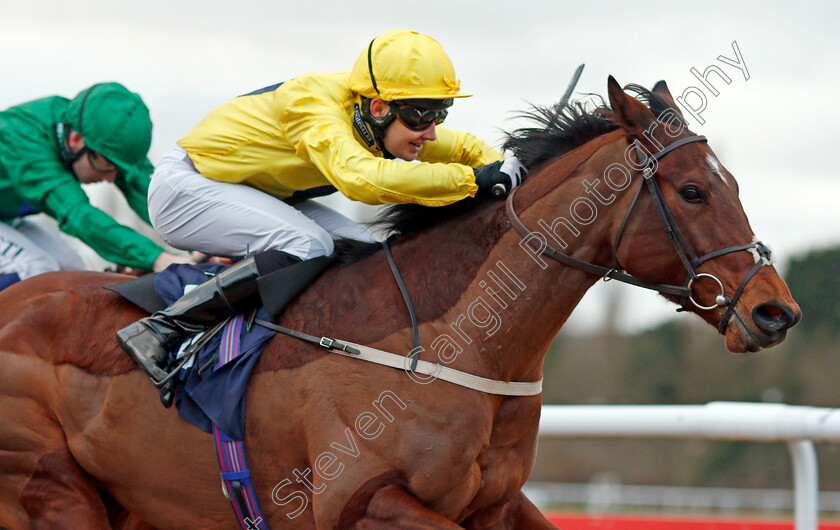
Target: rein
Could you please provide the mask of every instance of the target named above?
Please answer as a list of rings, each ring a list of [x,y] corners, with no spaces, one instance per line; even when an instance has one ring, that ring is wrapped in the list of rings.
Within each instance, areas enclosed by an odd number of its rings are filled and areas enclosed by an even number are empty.
[[[678,140],[650,156],[646,155],[638,140],[634,141],[636,154],[642,167],[641,172],[663,227],[677,254],[687,271],[686,280],[682,286],[648,282],[635,277],[623,270],[617,260],[618,247],[627,223],[645,184],[640,185],[620,225],[612,247],[612,259],[613,267],[609,268],[577,259],[559,251],[542,238],[539,245],[535,246],[530,236],[535,233],[526,227],[515,212],[514,199],[517,189],[512,190],[506,202],[507,216],[513,227],[535,250],[563,264],[601,277],[604,281],[615,280],[632,285],[679,297],[681,301],[680,311],[686,310],[686,299],[700,310],[712,310],[718,307],[726,307],[718,329],[720,333],[724,334],[738,300],[747,284],[763,265],[769,265],[771,252],[762,242],[756,241],[746,244],[728,247],[711,252],[698,258],[683,235],[667,204],[654,176],[658,161],[667,154],[686,144],[707,141],[705,136],[697,135]],[[756,263],[745,276],[731,298],[727,298],[722,282],[712,274],[696,272],[698,268],[707,261],[726,254],[754,249],[757,254]],[[711,306],[702,305],[693,298],[693,284],[702,278],[710,278],[716,282],[720,290]]]

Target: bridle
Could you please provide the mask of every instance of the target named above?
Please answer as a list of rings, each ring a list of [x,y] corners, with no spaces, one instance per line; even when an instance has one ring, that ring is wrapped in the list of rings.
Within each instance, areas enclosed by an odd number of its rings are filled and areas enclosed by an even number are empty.
[[[664,229],[687,272],[686,280],[682,286],[670,284],[652,283],[637,278],[624,271],[617,260],[618,246],[629,218],[645,185],[640,185],[621,223],[612,248],[612,269],[580,260],[562,253],[552,246],[541,236],[539,245],[533,242],[533,232],[526,227],[519,218],[514,208],[515,187],[508,197],[506,205],[507,215],[513,227],[528,243],[534,250],[566,265],[601,277],[604,281],[615,280],[632,285],[679,297],[681,306],[677,311],[684,311],[688,300],[700,310],[712,310],[718,307],[726,307],[718,329],[723,334],[745,287],[762,266],[770,264],[771,250],[759,241],[719,249],[699,257],[693,251],[678,226],[654,177],[657,162],[668,153],[684,145],[695,142],[707,142],[705,136],[697,135],[681,139],[665,147],[655,154],[648,156],[638,140],[634,141],[636,155],[641,168],[642,180],[646,184]],[[734,252],[755,250],[754,256],[756,263],[745,276],[731,298],[727,298],[722,282],[714,275],[707,273],[698,273],[697,269],[704,263],[714,258]],[[703,306],[693,298],[693,285],[702,278],[708,278],[717,283],[721,293],[715,296],[713,305]]]

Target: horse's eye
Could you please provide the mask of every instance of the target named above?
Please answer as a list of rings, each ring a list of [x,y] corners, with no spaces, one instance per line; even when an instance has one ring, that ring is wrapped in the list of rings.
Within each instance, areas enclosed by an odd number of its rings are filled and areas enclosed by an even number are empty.
[[[681,196],[688,202],[693,203],[702,203],[706,201],[706,197],[697,186],[693,185],[688,185],[683,188],[680,192]]]

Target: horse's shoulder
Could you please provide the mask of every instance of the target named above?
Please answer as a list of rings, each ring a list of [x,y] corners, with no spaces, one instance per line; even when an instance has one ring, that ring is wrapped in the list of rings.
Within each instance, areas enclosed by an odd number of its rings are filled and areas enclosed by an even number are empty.
[[[91,373],[113,375],[134,369],[132,361],[120,351],[114,335],[117,330],[145,314],[113,292],[102,287],[131,279],[127,276],[109,273],[63,271],[43,274],[13,285],[0,293],[0,342],[4,350],[14,353],[39,357],[55,364],[73,364]]]

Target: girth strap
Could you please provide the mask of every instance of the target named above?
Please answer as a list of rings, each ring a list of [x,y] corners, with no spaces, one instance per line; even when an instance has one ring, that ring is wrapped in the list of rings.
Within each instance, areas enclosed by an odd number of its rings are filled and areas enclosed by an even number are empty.
[[[214,443],[221,474],[224,492],[230,501],[236,517],[242,529],[247,530],[269,530],[268,525],[261,512],[245,457],[244,445],[242,441],[231,438],[223,433],[214,422],[212,426]],[[220,349],[218,368],[227,361],[235,358],[241,354],[240,343],[240,337],[245,319],[244,315],[237,315],[228,322],[224,329]]]
[[[247,530],[268,530],[268,525],[262,515],[253,486],[250,473],[245,459],[244,442],[227,437],[214,422],[213,426],[213,437],[221,472],[221,477],[225,494],[229,498],[236,517],[242,529]]]

